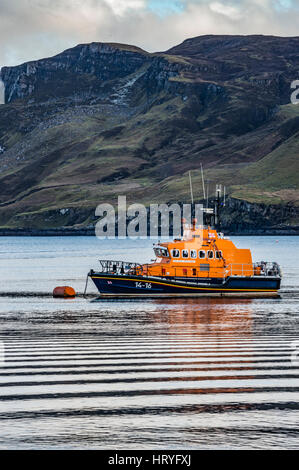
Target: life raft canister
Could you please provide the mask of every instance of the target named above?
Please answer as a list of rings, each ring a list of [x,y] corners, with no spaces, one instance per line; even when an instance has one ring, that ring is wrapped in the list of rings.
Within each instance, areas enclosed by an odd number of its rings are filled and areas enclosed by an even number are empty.
[[[76,296],[76,292],[75,291],[72,287],[66,286],[60,286],[53,289],[53,297],[56,298],[73,298]]]

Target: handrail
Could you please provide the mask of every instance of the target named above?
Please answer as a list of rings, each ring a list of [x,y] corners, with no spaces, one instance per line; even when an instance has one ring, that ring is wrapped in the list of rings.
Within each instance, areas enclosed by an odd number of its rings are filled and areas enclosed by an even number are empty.
[[[173,266],[146,264],[128,262],[111,260],[100,260],[102,271],[104,273],[122,275],[150,276],[166,278],[191,278],[195,280],[199,278],[212,277],[225,279],[236,276],[248,277],[257,276],[277,276],[281,277],[281,273],[280,268],[277,263],[267,263],[263,262],[257,263],[231,263],[225,266],[216,267],[212,266],[207,263],[202,263],[204,266],[204,270],[199,269],[201,265],[193,266]]]

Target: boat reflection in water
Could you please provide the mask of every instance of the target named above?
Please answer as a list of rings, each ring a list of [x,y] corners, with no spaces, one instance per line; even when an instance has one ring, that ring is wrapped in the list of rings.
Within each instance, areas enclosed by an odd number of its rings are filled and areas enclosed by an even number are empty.
[[[151,332],[150,322],[155,324],[153,330],[157,332],[163,331],[165,335],[164,345],[161,349],[161,336],[152,345],[152,360],[159,364],[159,373],[170,372],[175,375],[162,380],[173,384],[164,390],[159,389],[154,393],[166,395],[203,395],[252,393],[256,389],[250,381],[255,378],[254,370],[257,350],[252,333],[252,299],[240,299],[237,304],[233,299],[223,299],[207,298],[205,299],[171,299],[166,300],[156,299],[151,301],[151,315],[146,327]],[[201,404],[198,409],[204,411],[210,408],[210,404],[206,406]],[[155,346],[159,344],[160,348],[155,351]],[[245,409],[247,405],[243,404],[241,408]],[[150,341],[155,341],[153,336]]]
[[[252,307],[254,300],[250,299],[239,299],[236,303],[236,300],[231,298],[202,298],[198,299],[192,298],[188,299],[184,298],[176,299],[151,299],[151,303],[154,311],[159,310],[154,316],[158,315],[159,319],[167,319],[170,334],[179,334],[206,335],[211,334],[214,336],[226,334],[229,335],[236,333],[241,336],[247,336],[251,334],[253,309]]]

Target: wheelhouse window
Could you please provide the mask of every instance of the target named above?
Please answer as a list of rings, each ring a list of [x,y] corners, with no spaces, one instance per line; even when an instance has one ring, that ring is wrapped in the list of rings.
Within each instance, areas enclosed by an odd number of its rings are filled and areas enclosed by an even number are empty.
[[[222,257],[222,251],[216,251],[216,259],[222,259],[223,255]]]
[[[169,257],[169,254],[167,248],[154,248],[154,250],[156,257],[160,258],[163,257]]]
[[[209,259],[213,259],[214,257],[214,252],[211,250],[209,250],[208,253],[208,257]]]
[[[182,257],[184,258],[188,258],[189,254],[189,251],[187,250],[182,250]]]
[[[180,251],[178,249],[174,249],[173,248],[172,253],[173,258],[179,258],[180,256]]]
[[[191,250],[190,253],[190,257],[194,259],[198,258],[197,257],[197,251],[195,250]]]
[[[206,252],[203,250],[199,250],[199,258],[201,259],[205,259],[206,257]]]

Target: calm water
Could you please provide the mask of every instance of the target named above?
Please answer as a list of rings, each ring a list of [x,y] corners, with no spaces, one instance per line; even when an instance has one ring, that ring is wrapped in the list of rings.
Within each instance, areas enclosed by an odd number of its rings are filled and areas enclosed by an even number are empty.
[[[96,301],[89,299],[60,300],[42,296],[56,286],[68,284],[83,292],[86,274],[91,267],[96,268],[98,258],[125,259],[129,261],[149,261],[152,257],[152,241],[99,241],[92,237],[46,238],[0,238],[0,337],[5,347],[5,361],[0,368],[0,449],[24,448],[138,449],[217,449],[262,449],[266,448],[299,449],[299,363],[296,359],[294,341],[299,341],[299,237],[233,237],[239,247],[251,247],[255,261],[266,259],[278,261],[282,265],[284,277],[281,299],[205,299],[117,301]],[[90,283],[88,293],[96,292]]]

